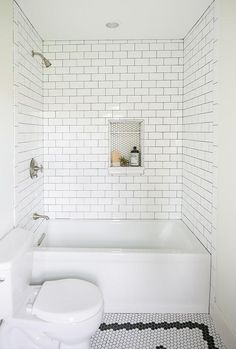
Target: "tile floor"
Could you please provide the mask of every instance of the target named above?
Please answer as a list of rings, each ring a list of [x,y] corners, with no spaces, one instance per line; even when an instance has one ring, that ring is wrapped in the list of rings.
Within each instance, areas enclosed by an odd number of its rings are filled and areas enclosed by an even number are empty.
[[[215,329],[213,322],[207,314],[105,314],[103,321],[99,329],[93,337],[91,343],[91,349],[225,349],[221,339]]]

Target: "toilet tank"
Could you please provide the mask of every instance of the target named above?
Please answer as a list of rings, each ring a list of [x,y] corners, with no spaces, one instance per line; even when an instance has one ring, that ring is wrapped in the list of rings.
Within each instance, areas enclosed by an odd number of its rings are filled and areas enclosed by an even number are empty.
[[[31,249],[33,238],[33,234],[25,229],[17,228],[12,230],[0,240],[0,319],[4,319],[13,315],[15,311],[23,301],[28,291],[32,268],[32,249]]]

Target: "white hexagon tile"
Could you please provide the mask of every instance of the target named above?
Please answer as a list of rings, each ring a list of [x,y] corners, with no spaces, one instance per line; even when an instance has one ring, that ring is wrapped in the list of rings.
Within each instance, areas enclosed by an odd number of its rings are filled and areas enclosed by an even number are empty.
[[[91,341],[91,349],[223,349],[225,348],[220,337],[216,331],[213,323],[209,315],[205,314],[105,314],[103,321],[99,329],[93,337]]]

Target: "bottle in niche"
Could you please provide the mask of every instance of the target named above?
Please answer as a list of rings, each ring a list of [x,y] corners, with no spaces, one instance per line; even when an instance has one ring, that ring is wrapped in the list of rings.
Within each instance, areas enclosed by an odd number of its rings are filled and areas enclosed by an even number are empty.
[[[140,159],[140,155],[139,151],[138,151],[136,146],[134,146],[132,152],[131,150],[130,159],[130,166],[139,166]]]

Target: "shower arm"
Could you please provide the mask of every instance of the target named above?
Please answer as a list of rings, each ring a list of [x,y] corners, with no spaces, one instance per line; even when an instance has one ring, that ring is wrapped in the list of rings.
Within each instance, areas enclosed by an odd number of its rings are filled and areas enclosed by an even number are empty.
[[[42,61],[45,57],[39,52],[35,52],[33,49],[32,52],[32,57],[34,57],[36,55],[40,56],[42,59]]]

